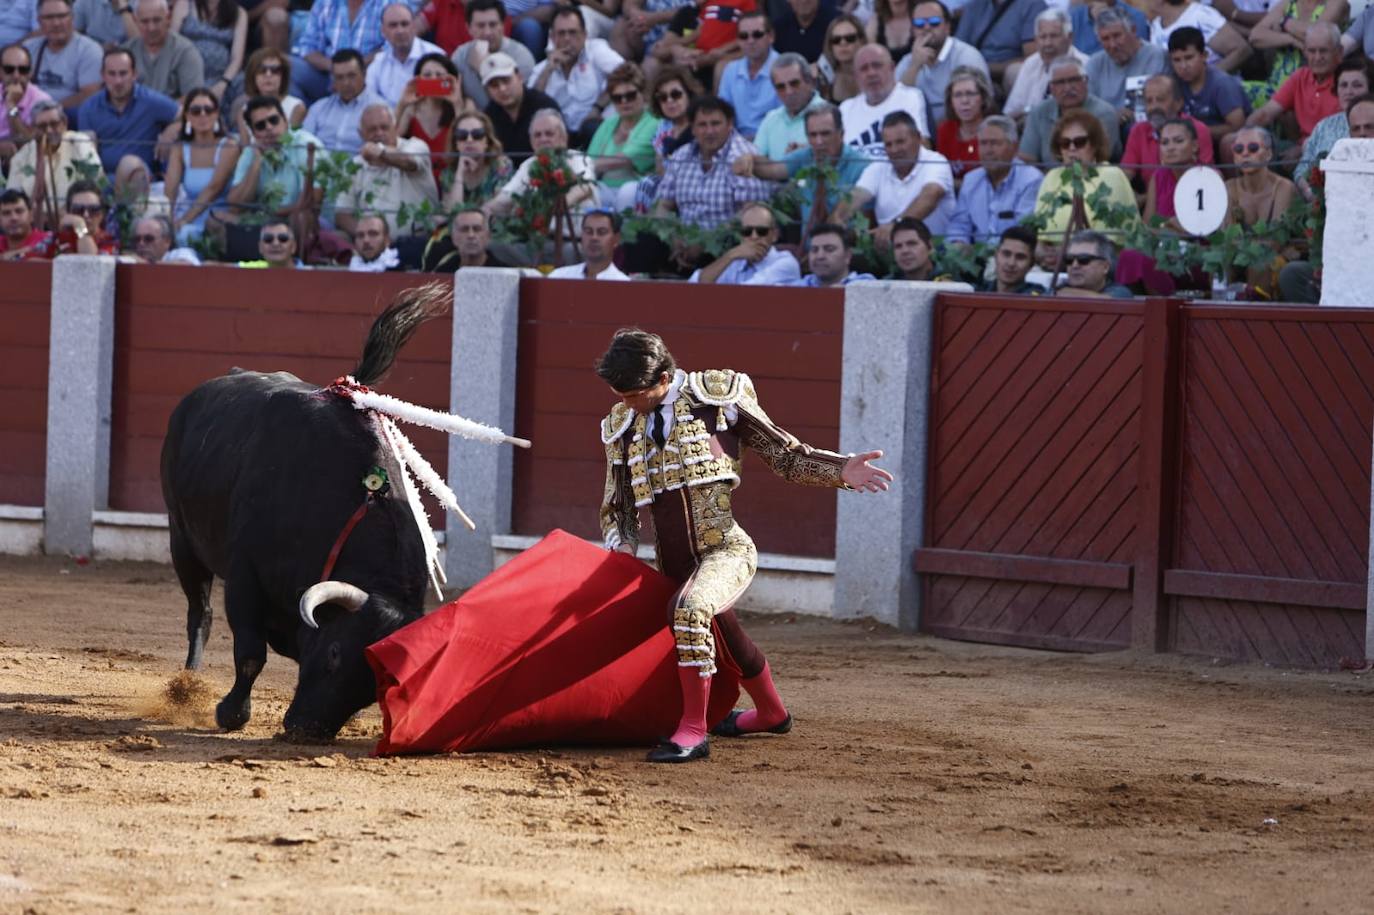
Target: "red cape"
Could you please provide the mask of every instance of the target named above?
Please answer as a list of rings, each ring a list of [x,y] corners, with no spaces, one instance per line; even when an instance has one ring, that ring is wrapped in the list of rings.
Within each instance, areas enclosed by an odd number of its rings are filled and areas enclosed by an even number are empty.
[[[681,713],[681,697],[668,606],[678,586],[660,573],[628,555],[609,552],[557,529],[454,600],[365,650],[377,678],[384,733],[374,752],[378,755],[494,749],[556,744],[649,745],[673,731]],[[713,678],[708,725],[722,721],[739,696],[739,672],[717,637],[719,671]]]

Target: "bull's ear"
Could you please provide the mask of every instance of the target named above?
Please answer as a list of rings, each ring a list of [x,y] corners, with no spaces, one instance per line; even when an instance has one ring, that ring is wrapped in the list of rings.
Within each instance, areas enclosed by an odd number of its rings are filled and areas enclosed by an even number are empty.
[[[356,612],[368,601],[368,593],[346,582],[334,581],[324,581],[311,586],[301,597],[299,604],[300,613],[304,622],[312,628],[320,628],[315,618],[316,609],[326,603],[333,604],[349,612]]]

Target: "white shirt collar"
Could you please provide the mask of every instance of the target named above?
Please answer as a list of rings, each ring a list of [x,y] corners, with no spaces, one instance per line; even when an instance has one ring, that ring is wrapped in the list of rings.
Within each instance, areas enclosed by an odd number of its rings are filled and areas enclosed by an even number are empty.
[[[680,369],[677,369],[672,380],[668,391],[660,405],[659,410],[666,406],[671,406],[679,397],[682,386],[686,379],[686,372]]]

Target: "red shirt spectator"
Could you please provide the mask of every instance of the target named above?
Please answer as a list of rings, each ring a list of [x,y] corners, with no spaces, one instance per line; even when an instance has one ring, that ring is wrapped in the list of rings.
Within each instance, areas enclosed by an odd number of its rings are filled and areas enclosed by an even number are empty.
[[[1332,73],[1322,77],[1315,76],[1309,66],[1304,66],[1295,71],[1279,88],[1270,99],[1281,107],[1281,109],[1294,111],[1304,142],[1322,119],[1343,110],[1335,92],[1335,81]]]
[[[936,133],[935,150],[943,155],[950,161],[954,178],[960,178],[968,171],[981,165],[977,135],[965,141],[960,135],[960,124],[955,118],[950,117],[940,123]]]
[[[442,48],[446,54],[451,55],[457,47],[471,40],[471,35],[468,28],[463,0],[430,0],[421,8],[420,13],[432,34],[431,40]],[[510,28],[507,20],[507,33]]]
[[[26,236],[17,242],[4,235],[0,235],[0,255],[10,255],[0,259],[7,260],[27,260],[50,259],[56,255],[52,233],[34,228]]]
[[[1147,121],[1136,124],[1130,131],[1120,165],[1130,175],[1141,174],[1147,181],[1155,170],[1152,166],[1158,166],[1161,161],[1157,129]],[[1198,161],[1202,164],[1214,164],[1213,142],[1207,125],[1198,119],[1184,115],[1193,124],[1198,140]]]
[[[34,213],[30,199],[22,190],[11,188],[0,191],[0,261],[10,261],[52,258],[54,254],[51,233],[35,228],[33,224]]]
[[[669,30],[683,36],[699,51],[710,51],[737,40],[737,23],[742,14],[755,11],[757,7],[755,0],[700,0],[700,5],[685,7],[679,10],[670,23]]]

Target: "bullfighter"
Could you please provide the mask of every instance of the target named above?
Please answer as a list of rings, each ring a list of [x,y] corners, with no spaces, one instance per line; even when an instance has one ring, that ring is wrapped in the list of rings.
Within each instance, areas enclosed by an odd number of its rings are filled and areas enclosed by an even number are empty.
[[[716,671],[716,634],[741,671],[743,686],[756,708],[734,711],[713,730],[719,736],[789,732],[793,722],[774,686],[767,660],[745,633],[732,608],[750,584],[757,567],[756,545],[732,517],[732,491],[740,483],[741,447],[752,449],[780,477],[795,483],[870,492],[886,491],[893,476],[870,462],[883,456],[881,450],[845,455],[808,446],[772,422],[760,405],[750,376],[733,370],[682,371],[658,335],[635,329],[618,331],[595,369],[620,400],[601,423],[608,473],[599,518],[606,548],[635,554],[639,539],[639,509],[648,507],[653,518],[659,570],[680,584],[669,613],[676,646],[684,710],[676,731],[648,754],[648,761],[675,763],[709,757],[706,715],[712,674]]]

